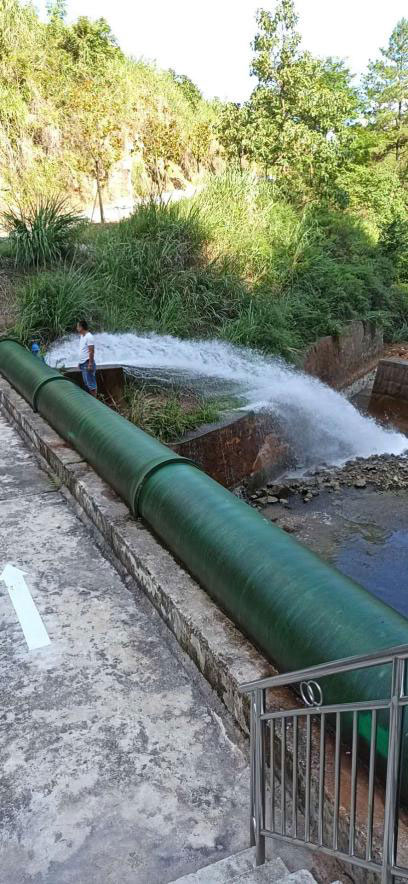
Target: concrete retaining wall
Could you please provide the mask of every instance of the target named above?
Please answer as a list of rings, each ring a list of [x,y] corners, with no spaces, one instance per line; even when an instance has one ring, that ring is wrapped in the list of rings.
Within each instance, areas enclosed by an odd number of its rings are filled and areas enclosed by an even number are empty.
[[[341,389],[351,384],[376,366],[383,353],[383,331],[370,322],[354,321],[349,324],[347,331],[340,335],[323,337],[310,347],[304,356],[301,366],[305,372],[319,379],[335,389]]]
[[[118,405],[123,401],[125,377],[124,370],[122,366],[115,364],[107,364],[100,368],[97,367],[96,376],[97,378],[98,390],[108,404]],[[82,375],[78,369],[69,368],[62,372],[75,383],[83,388]]]
[[[247,478],[249,485],[258,485],[277,476],[290,465],[290,454],[288,445],[280,438],[280,431],[271,415],[250,413],[237,418],[233,416],[229,422],[210,428],[204,427],[179,442],[169,445],[175,452],[196,462],[213,478],[226,487],[233,488]]]
[[[387,358],[380,361],[376,374],[372,391],[373,396],[387,396],[408,402],[408,361],[398,358]]]

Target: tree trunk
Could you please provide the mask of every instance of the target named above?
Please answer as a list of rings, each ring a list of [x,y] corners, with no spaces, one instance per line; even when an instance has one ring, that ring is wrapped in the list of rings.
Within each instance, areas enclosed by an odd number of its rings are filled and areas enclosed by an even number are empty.
[[[97,189],[100,213],[100,222],[105,223],[104,209],[103,204],[102,195],[102,191],[100,179],[99,166],[99,161],[96,161],[95,166]]]
[[[398,163],[400,156],[400,133],[402,113],[402,103],[403,102],[399,101],[398,108],[398,113],[397,128],[398,132],[396,144],[396,160]]]

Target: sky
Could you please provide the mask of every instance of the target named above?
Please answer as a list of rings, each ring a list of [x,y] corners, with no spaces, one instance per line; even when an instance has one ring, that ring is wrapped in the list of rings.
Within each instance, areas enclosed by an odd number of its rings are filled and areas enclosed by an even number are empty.
[[[160,68],[174,68],[177,72],[186,74],[200,87],[207,99],[216,96],[224,100],[243,101],[248,97],[255,83],[249,75],[251,52],[250,44],[256,31],[255,14],[258,7],[273,8],[273,0],[113,0],[68,0],[68,17],[70,21],[83,14],[93,18],[106,17],[123,50],[133,56],[155,61]],[[358,76],[363,72],[369,60],[377,56],[379,48],[386,45],[393,27],[400,18],[408,15],[408,0],[297,0],[297,10],[300,17],[299,28],[302,34],[304,48],[318,55],[330,55],[346,58],[352,71]],[[46,0],[38,0],[37,6],[43,13]]]

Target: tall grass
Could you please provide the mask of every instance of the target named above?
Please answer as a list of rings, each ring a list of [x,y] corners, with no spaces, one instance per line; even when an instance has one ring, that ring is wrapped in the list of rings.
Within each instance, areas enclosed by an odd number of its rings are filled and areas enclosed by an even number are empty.
[[[68,257],[72,250],[83,219],[69,209],[64,199],[57,197],[39,198],[37,203],[29,204],[25,207],[11,208],[4,214],[3,219],[5,227],[9,235],[16,264],[24,268],[43,268]]]
[[[144,386],[139,387],[129,384],[125,390],[125,409],[128,419],[142,429],[164,442],[170,442],[178,440],[187,432],[206,424],[212,423],[219,419],[223,404],[197,396],[189,401],[183,401],[183,395],[178,391],[172,391],[166,394],[161,390],[159,394]]]
[[[375,232],[349,211],[332,211],[314,204],[301,212],[275,196],[273,184],[246,176],[230,175],[212,179],[205,191],[192,201],[169,205],[141,205],[131,218],[93,233],[88,242],[86,261],[93,271],[77,275],[60,270],[56,276],[58,293],[64,289],[64,297],[51,297],[53,275],[26,284],[22,304],[24,334],[40,325],[46,335],[67,332],[75,314],[90,314],[105,330],[120,331],[131,329],[174,334],[182,337],[215,336],[290,358],[321,335],[339,332],[350,319],[376,319],[384,323],[389,337],[397,335],[407,326],[406,293],[393,286],[392,262],[377,241]],[[65,299],[70,306],[65,312],[61,304]]]
[[[16,331],[24,342],[34,335],[45,343],[49,342],[74,329],[78,319],[85,317],[91,322],[98,322],[102,314],[99,293],[100,281],[94,272],[87,272],[80,268],[69,267],[51,271],[45,271],[28,277],[20,289],[18,306],[19,310]]]

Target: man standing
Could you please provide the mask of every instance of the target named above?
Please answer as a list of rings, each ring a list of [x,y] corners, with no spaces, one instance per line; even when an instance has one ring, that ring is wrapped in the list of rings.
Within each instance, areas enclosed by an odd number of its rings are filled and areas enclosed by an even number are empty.
[[[95,348],[93,335],[90,333],[88,324],[84,319],[77,322],[77,330],[80,336],[79,357],[79,369],[81,369],[83,381],[85,388],[92,396],[97,397],[96,369],[95,360]]]

